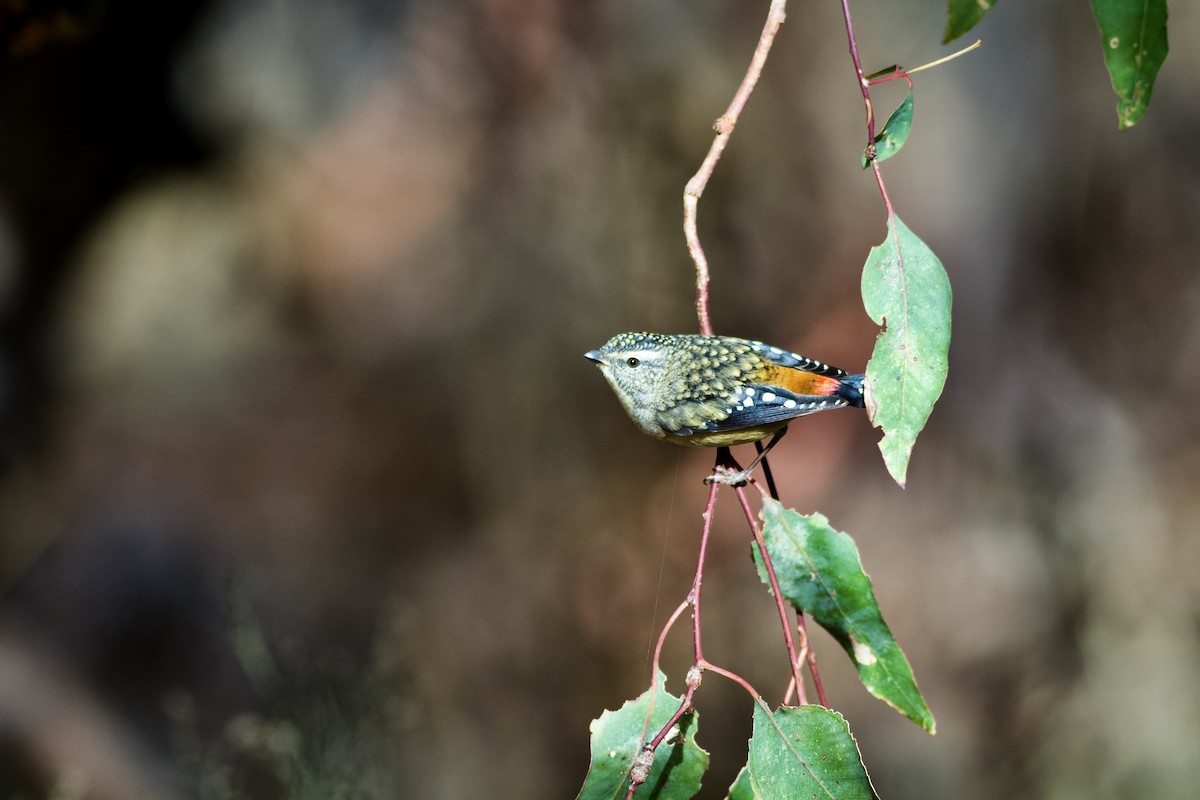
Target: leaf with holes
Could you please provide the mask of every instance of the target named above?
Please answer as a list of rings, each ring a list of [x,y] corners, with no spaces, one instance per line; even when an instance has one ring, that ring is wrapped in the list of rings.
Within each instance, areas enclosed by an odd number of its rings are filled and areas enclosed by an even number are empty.
[[[898,152],[905,142],[911,129],[914,98],[911,90],[902,102],[889,117],[882,129],[876,135],[873,142],[875,146],[875,162],[882,162]],[[871,160],[865,150],[861,157],[861,164],[864,169],[870,166]]]
[[[653,687],[634,700],[627,701],[618,711],[606,711],[591,724],[591,764],[577,800],[618,800],[625,797],[629,783],[629,773],[635,759],[649,739],[661,729],[679,707],[681,700],[665,691],[665,675],[660,671],[656,675]],[[635,794],[635,800],[687,800],[699,791],[702,777],[709,764],[709,754],[694,742],[698,723],[697,713],[686,713],[657,749],[649,776]]]
[[[948,369],[951,319],[951,292],[948,278],[939,258],[895,214],[890,218],[885,242],[871,249],[862,274],[862,295],[867,314],[883,328],[877,338],[872,356],[866,367],[865,403],[873,424],[884,431],[879,446],[888,470],[903,488],[912,448],[944,386]]]
[[[854,739],[844,718],[836,712],[814,705],[781,708],[772,713],[759,704],[755,706],[753,732],[749,745],[748,767],[755,800],[793,800],[797,798],[835,798],[839,800],[877,800]]]
[[[947,9],[947,20],[943,38],[943,45],[963,35],[979,22],[994,4],[994,0],[948,0]]]
[[[802,515],[770,499],[765,499],[760,510],[764,539],[784,598],[796,607],[807,612],[841,644],[856,666],[860,680],[870,693],[884,701],[931,733],[935,732],[935,722],[916,684],[910,665],[894,638],[879,609],[870,580],[863,570],[856,545],[848,534],[833,529],[822,514]],[[753,553],[762,581],[770,583],[756,546]]]
[[[1101,33],[1105,64],[1114,90],[1118,97],[1117,111],[1119,128],[1125,130],[1137,123],[1148,107],[1157,74],[1168,53],[1166,0],[1090,0]]]

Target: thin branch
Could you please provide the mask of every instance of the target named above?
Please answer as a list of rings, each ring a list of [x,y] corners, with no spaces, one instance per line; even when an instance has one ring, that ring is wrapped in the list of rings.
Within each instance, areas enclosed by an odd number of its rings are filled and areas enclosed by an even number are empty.
[[[697,568],[690,593],[688,599],[692,606],[694,655],[694,663],[698,665],[703,661],[701,634],[700,605],[703,569],[706,555],[708,541],[711,531],[718,489],[718,484],[710,484],[709,496],[703,516],[704,522],[699,550]]]
[[[667,722],[641,748],[630,771],[630,781],[625,800],[631,800],[641,784],[645,782],[653,765],[656,750],[683,716],[693,710],[693,697],[701,684],[703,671],[712,671],[740,685],[757,701],[761,703],[761,696],[747,680],[739,675],[709,662],[703,655],[701,631],[700,604],[704,568],[714,515],[719,483],[709,484],[709,496],[702,516],[704,521],[697,560],[697,566],[688,598],[676,608],[667,621],[656,642],[653,660],[654,675],[658,674],[661,655],[667,634],[688,606],[692,607],[694,659],[693,666],[687,671],[686,690],[679,705]],[[776,597],[780,597],[778,586],[769,558],[761,544],[761,534],[752,523],[772,579]],[[743,488],[737,486],[737,493],[748,519],[753,519]],[[785,632],[790,651],[794,653],[794,646],[790,638],[790,627],[785,621]],[[792,659],[798,669],[803,660],[793,655]],[[718,463],[724,455],[733,458],[718,450]],[[647,725],[653,710],[653,705],[647,717]]]
[[[700,684],[704,661],[702,649],[700,611],[700,602],[703,572],[715,509],[718,485],[714,482],[710,487],[709,495],[703,516],[703,525],[696,570],[687,600],[679,606],[666,623],[656,646],[654,661],[656,675],[662,647],[668,631],[689,604],[692,609],[694,656],[693,667],[688,671],[686,691],[677,709],[651,740],[642,747],[631,770],[626,799],[631,800],[638,787],[647,779],[656,749],[677,722],[692,709],[694,695]]]
[[[689,601],[686,600],[680,604],[669,618],[658,638],[654,651],[652,673],[653,671],[652,679],[657,675],[660,670],[660,663],[661,653],[668,633],[682,613],[689,605]]]
[[[777,32],[785,18],[786,0],[772,0],[764,27],[750,64],[728,109],[714,124],[716,136],[699,170],[687,183],[684,193],[684,229],[688,250],[695,265],[697,293],[696,306],[700,331],[703,335],[712,335],[713,331],[709,311],[709,266],[698,236],[697,223],[698,202],[745,106],[759,78]]]
[[[793,606],[796,613],[797,631],[799,644],[792,678],[785,696],[784,705],[789,704],[794,693],[798,693],[797,702],[802,705],[807,702],[805,688],[798,671],[802,663],[806,660],[818,697],[818,701],[822,706],[829,707],[817,666],[816,655],[809,642],[804,610],[797,606]],[[764,500],[767,496],[760,485],[754,483]],[[778,501],[778,495],[771,491],[771,498]],[[760,534],[755,525],[756,542]],[[778,590],[773,583],[773,588],[778,598]],[[761,550],[765,553],[765,546],[760,546]]]
[[[849,0],[841,0],[845,27],[847,32],[850,52],[866,108],[866,123],[868,134],[868,148],[873,151],[875,134],[875,122],[869,90],[869,83],[866,79],[863,72],[855,38],[849,6]]]
[[[866,115],[867,139],[866,151],[887,211],[889,222],[894,216],[894,210],[886,189],[878,163],[875,158],[876,151],[875,140],[875,118],[870,93],[870,83],[864,76],[856,42],[848,0],[841,0],[845,26],[848,38],[849,49],[864,102]]]
[[[802,610],[797,607],[797,640],[798,644],[797,663],[797,670],[807,658],[810,649]],[[783,705],[790,705],[793,699],[793,695],[797,690],[797,683],[794,676],[790,681],[784,698]],[[799,687],[800,697],[799,705],[805,704],[806,697],[802,683]]]
[[[707,671],[711,671],[736,683],[748,692],[754,700],[759,700],[761,696],[748,681],[737,674],[706,661],[700,666]]]
[[[796,613],[799,648],[792,670],[792,676],[782,704],[790,705],[794,697],[798,705],[807,704],[807,696],[805,686],[800,676],[800,667],[806,659],[821,703],[828,708],[817,669],[815,655],[809,646],[803,609],[797,606],[793,606]],[[767,458],[764,456],[761,462],[770,497],[778,502],[779,496]],[[755,442],[756,451],[761,454],[763,450],[762,442]],[[764,564],[769,560],[764,546],[761,550],[764,554]]]
[[[782,627],[788,655],[789,668],[798,690],[803,694],[803,686],[800,674],[795,643],[792,635],[790,618],[780,588],[773,564],[766,547],[762,532],[752,511],[743,486],[736,486],[735,491],[762,558],[775,599]]]
[[[807,662],[817,695],[819,704],[828,709],[829,705],[818,670],[815,654],[808,637],[805,617],[801,611],[797,608],[797,617],[798,635],[803,639]]]
[[[886,208],[886,210],[889,221],[895,216],[895,212],[882,177],[878,161],[872,160],[872,166],[876,181]]]

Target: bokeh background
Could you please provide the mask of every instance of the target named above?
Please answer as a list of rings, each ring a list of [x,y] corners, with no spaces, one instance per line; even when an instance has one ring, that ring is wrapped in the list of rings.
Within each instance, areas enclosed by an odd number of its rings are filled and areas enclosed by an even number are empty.
[[[588,721],[647,687],[651,640],[689,585],[711,453],[669,447],[636,433],[583,353],[623,329],[694,331],[692,272],[681,234],[681,196],[749,59],[768,4],[608,0],[185,0],[170,2],[0,2],[0,334],[0,795],[9,798],[573,798],[588,765]],[[901,490],[888,479],[864,415],[839,411],[801,421],[772,458],[785,503],[822,512],[855,537],[881,603],[940,724],[933,738],[866,694],[828,636],[813,634],[833,706],[847,715],[880,795],[887,798],[1193,798],[1200,755],[1200,170],[1200,9],[1172,4],[1170,53],[1145,121],[1121,135],[1088,3],[1008,2],[981,23],[982,50],[917,78],[914,134],[884,171],[899,214],[945,261],[956,295],[950,377]],[[866,362],[876,333],[857,297],[860,265],[884,233],[884,213],[871,177],[858,168],[864,117],[835,3],[793,3],[766,71],[700,206],[700,230],[714,269],[713,314],[717,331],[763,339],[856,370]],[[705,588],[706,655],[781,699],[787,672],[771,601],[753,576],[745,528],[728,496],[721,503]],[[853,7],[866,70],[942,56],[943,2],[858,2]],[[714,754],[703,797],[720,798],[745,757],[751,707],[742,691],[712,675],[699,693],[700,742]],[[690,645],[681,626],[665,657],[677,692]],[[895,88],[876,92],[880,107],[900,102]]]

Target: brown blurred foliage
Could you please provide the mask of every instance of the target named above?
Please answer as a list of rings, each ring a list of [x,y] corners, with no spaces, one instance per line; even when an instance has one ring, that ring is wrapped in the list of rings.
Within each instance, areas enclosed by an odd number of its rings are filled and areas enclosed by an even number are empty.
[[[587,767],[588,721],[647,686],[649,644],[690,583],[709,453],[668,447],[637,434],[581,353],[623,329],[693,330],[692,275],[680,232],[682,185],[697,167],[755,43],[766,4],[534,0],[34,4],[33,20],[81,20],[63,29],[5,15],[8,58],[0,69],[0,468],[0,793],[9,798],[573,797]],[[846,411],[800,421],[772,458],[786,504],[823,512],[856,538],[884,609],[940,723],[933,739],[866,694],[831,641],[816,641],[832,702],[849,719],[881,797],[1191,798],[1200,750],[1200,405],[1200,158],[1194,145],[1200,11],[1172,6],[1170,54],[1145,121],[1121,135],[1087,4],[1005,4],[983,23],[984,49],[917,79],[914,135],[885,171],[899,214],[945,261],[956,292],[950,382],[915,453],[906,492],[889,483],[865,417]],[[864,365],[875,334],[858,301],[859,268],[885,227],[874,184],[856,163],[866,134],[837,8],[795,3],[760,84],[699,208],[718,332],[761,338],[852,369]],[[787,673],[771,604],[749,566],[748,537],[730,502],[721,507],[706,586],[706,654],[781,698]],[[941,3],[855,3],[866,69],[940,56]],[[712,676],[700,692],[700,742],[714,754],[703,797],[720,798],[744,757],[751,707],[740,691]],[[667,666],[678,681],[689,647],[682,632],[670,642]]]

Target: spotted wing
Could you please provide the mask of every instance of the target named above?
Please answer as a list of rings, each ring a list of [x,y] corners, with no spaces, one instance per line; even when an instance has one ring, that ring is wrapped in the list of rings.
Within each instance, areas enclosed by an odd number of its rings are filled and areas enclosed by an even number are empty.
[[[732,372],[731,383],[724,384],[726,393],[712,394],[672,406],[662,429],[679,436],[775,426],[794,418],[824,410],[850,405],[838,392],[847,373],[835,367],[757,341],[729,340],[730,353],[718,356],[717,371]]]
[[[732,412],[723,420],[711,423],[707,429],[711,432],[751,428],[769,425],[825,410],[844,407],[848,403],[838,396],[814,395],[800,395],[775,386],[754,385],[744,389],[739,401],[732,408]]]
[[[737,397],[729,401],[724,419],[710,419],[704,424],[673,431],[674,435],[687,436],[701,432],[712,433],[775,425],[795,418],[825,410],[848,406],[847,400],[834,395],[799,395],[779,387],[756,384],[742,388]]]
[[[763,357],[779,366],[833,378],[841,378],[847,375],[845,371],[838,368],[777,347],[770,346],[758,341],[754,341],[750,343]]]

